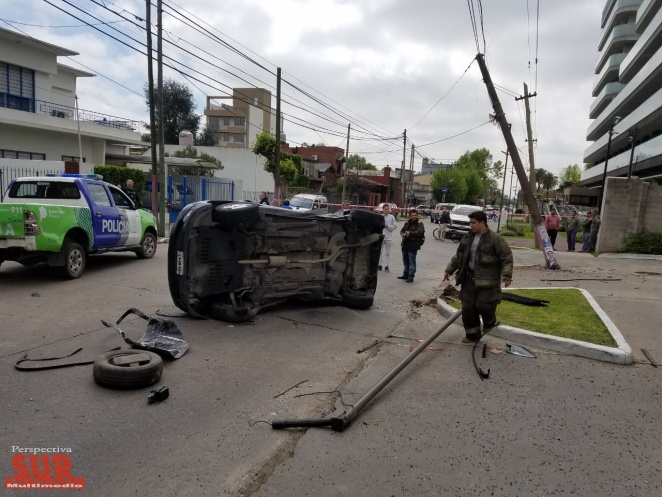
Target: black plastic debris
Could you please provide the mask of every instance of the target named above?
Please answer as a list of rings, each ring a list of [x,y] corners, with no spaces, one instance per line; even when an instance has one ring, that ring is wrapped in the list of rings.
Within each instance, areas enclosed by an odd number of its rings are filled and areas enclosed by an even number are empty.
[[[502,300],[520,304],[522,305],[531,306],[546,307],[550,302],[546,300],[536,299],[531,298],[514,294],[509,292],[503,292],[502,296]]]
[[[120,317],[115,324],[110,324],[105,321],[100,321],[107,327],[112,327],[118,332],[125,342],[133,348],[154,352],[165,358],[173,359],[177,359],[184,355],[189,347],[181,332],[174,321],[153,317],[149,317],[139,310],[134,308],[130,308]],[[147,329],[142,337],[137,342],[129,338],[125,334],[118,326],[124,318],[131,314],[133,314],[143,319],[148,321]]]
[[[169,388],[167,385],[163,385],[155,389],[150,391],[150,393],[148,396],[148,404],[152,404],[156,402],[161,402],[169,397]]]
[[[517,345],[506,344],[506,352],[509,354],[521,357],[530,358],[537,358],[536,355],[525,348]]]

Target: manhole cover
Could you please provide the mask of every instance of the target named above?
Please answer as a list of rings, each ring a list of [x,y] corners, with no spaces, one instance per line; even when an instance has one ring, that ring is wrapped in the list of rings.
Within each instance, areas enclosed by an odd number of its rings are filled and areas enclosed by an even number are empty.
[[[188,316],[188,314],[178,308],[174,307],[170,307],[161,310],[157,310],[155,314],[165,317],[184,317]]]
[[[645,271],[636,271],[635,274],[646,275],[651,275],[662,276],[662,273]]]

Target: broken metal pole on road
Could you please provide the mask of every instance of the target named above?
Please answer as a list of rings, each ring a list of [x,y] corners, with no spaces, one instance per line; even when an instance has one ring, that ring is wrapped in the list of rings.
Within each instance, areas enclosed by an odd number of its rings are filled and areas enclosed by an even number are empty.
[[[411,362],[422,352],[463,313],[461,309],[450,316],[439,329],[424,341],[414,350],[409,354],[399,363],[385,376],[380,380],[352,406],[338,417],[290,420],[272,420],[272,429],[298,428],[317,427],[326,427],[330,426],[332,430],[342,432],[368,403],[391,381]]]

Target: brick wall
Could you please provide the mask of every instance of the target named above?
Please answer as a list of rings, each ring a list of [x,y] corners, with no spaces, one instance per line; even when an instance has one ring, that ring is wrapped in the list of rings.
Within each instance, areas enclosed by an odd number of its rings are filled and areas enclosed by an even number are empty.
[[[616,252],[622,247],[625,239],[629,235],[645,229],[649,231],[662,231],[662,187],[636,178],[613,178],[607,178],[605,200],[603,204],[601,215],[602,222],[598,238],[596,250],[600,252]]]

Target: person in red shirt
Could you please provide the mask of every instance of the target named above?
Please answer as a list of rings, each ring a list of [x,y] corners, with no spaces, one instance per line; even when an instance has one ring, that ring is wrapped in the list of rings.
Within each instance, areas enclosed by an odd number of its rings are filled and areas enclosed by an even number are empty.
[[[545,227],[548,233],[552,247],[555,251],[555,244],[561,219],[560,218],[554,207],[550,207],[550,214],[545,217]]]

